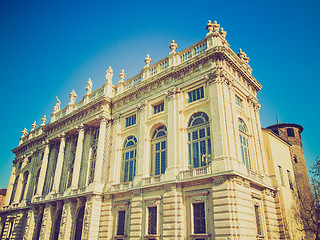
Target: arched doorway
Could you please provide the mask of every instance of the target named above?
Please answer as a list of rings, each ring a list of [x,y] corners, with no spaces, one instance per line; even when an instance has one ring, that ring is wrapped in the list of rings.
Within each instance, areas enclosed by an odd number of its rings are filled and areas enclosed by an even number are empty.
[[[77,216],[76,223],[75,236],[74,240],[81,240],[82,230],[83,226],[83,222],[85,207],[83,207],[85,206],[81,207],[79,211]]]

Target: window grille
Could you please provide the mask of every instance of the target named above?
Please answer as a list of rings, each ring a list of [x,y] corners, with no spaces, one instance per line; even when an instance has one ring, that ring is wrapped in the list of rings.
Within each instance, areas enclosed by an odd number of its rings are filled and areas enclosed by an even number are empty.
[[[153,207],[148,207],[148,234],[151,235],[156,235],[157,233],[157,207],[155,206]]]
[[[189,97],[189,98],[188,102],[190,103],[198,100],[204,98],[204,91],[203,87],[201,87],[199,88],[194,90],[188,93]]]
[[[127,118],[126,119],[126,127],[132,126],[132,125],[136,124],[136,115],[133,115]]]
[[[200,203],[193,203],[193,221],[194,233],[197,234],[206,233],[206,227],[205,210],[205,206],[204,202]]]

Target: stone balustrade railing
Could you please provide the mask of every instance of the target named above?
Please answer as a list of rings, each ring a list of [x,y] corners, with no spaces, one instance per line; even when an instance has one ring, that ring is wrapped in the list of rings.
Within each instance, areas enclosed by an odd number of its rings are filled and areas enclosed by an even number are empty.
[[[255,171],[251,170],[249,170],[248,173],[248,175],[252,178],[261,182],[265,181],[264,180],[264,175],[261,174]]]
[[[192,178],[201,176],[210,174],[212,173],[212,169],[211,165],[207,165],[209,166],[205,166],[197,168],[190,169],[182,171],[181,171],[179,176],[181,180],[184,179]]]
[[[131,180],[130,182],[126,182],[112,185],[111,188],[111,192],[115,192],[130,189],[128,188],[132,188],[133,184]]]
[[[143,186],[155,184],[164,182],[164,174],[160,174],[162,175],[158,175],[147,177],[142,179],[142,184]]]

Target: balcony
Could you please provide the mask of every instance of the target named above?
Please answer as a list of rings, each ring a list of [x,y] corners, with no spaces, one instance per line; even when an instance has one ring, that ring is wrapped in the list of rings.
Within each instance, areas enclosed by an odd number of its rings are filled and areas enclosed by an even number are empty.
[[[179,176],[181,180],[186,179],[198,177],[207,175],[212,174],[212,169],[211,165],[207,165],[209,166],[205,166],[197,168],[190,169],[188,170],[180,171],[180,175]]]
[[[257,172],[252,170],[248,170],[248,175],[252,178],[261,182],[265,181],[264,180],[264,176],[261,174]]]
[[[160,174],[162,175],[158,175],[147,177],[142,179],[142,185],[144,186],[156,184],[164,182],[164,174]]]
[[[126,182],[112,185],[111,188],[111,192],[115,192],[128,190],[128,189],[132,188],[133,184],[131,180],[130,182]]]

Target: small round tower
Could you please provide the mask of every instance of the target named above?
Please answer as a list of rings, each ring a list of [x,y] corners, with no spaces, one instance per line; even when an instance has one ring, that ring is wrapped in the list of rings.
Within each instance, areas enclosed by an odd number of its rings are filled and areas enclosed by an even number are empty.
[[[306,199],[312,197],[312,193],[307,169],[303,151],[302,147],[302,143],[301,134],[304,128],[300,125],[291,123],[278,123],[267,128],[271,130],[282,139],[289,143],[291,145],[290,148],[295,179],[298,192],[301,198],[305,198]]]

